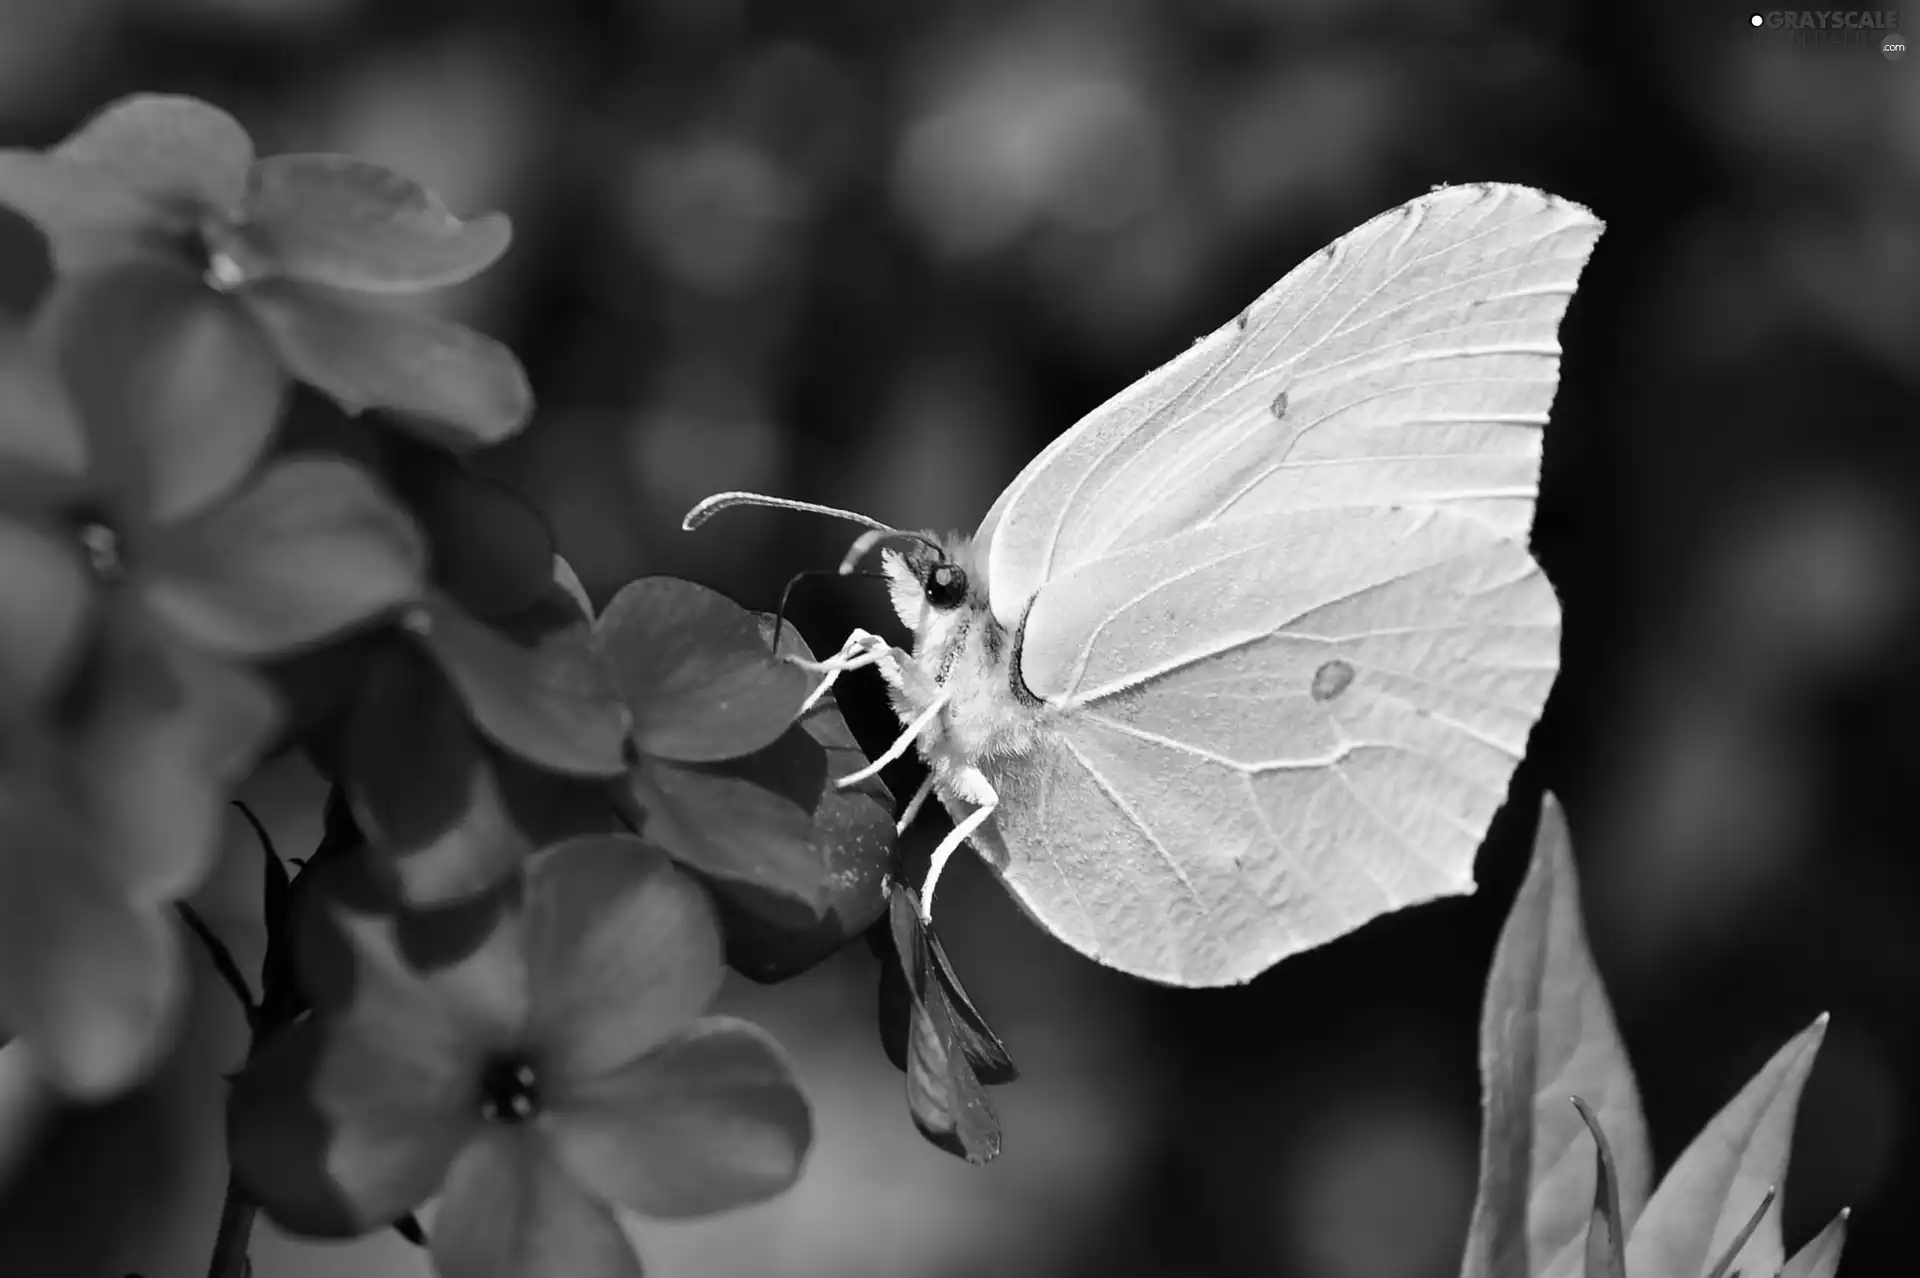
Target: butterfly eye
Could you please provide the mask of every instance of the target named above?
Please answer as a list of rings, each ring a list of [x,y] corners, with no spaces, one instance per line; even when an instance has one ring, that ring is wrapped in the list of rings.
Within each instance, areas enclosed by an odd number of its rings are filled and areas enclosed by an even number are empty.
[[[964,571],[950,564],[942,564],[933,568],[926,578],[925,592],[928,602],[936,608],[948,609],[958,606],[965,598],[967,591],[967,583]]]

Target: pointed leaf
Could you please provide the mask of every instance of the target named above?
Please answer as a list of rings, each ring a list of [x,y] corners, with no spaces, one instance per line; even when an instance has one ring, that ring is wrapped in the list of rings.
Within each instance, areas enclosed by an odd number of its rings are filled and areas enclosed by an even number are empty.
[[[1488,980],[1480,1029],[1483,1114],[1480,1183],[1462,1271],[1466,1278],[1494,1278],[1523,1273],[1532,1278],[1577,1278],[1594,1193],[1592,1164],[1584,1152],[1579,1115],[1564,1100],[1574,1094],[1593,1107],[1611,1137],[1623,1229],[1629,1230],[1646,1198],[1652,1164],[1635,1084],[1603,986],[1589,954],[1580,913],[1577,875],[1564,813],[1550,794],[1543,799],[1532,863],[1503,928]]]
[[[153,608],[199,644],[214,652],[251,656],[276,653],[324,639],[419,597],[424,589],[425,549],[412,521],[357,466],[331,457],[313,456],[281,460],[234,499],[191,521],[154,531],[137,568],[145,598]]]
[[[1710,1268],[1707,1278],[1725,1278],[1742,1249],[1758,1228],[1773,1205],[1777,1194],[1777,1187],[1769,1186],[1762,1200],[1730,1243],[1718,1262]]]
[[[550,634],[534,645],[522,644],[478,622],[443,595],[435,593],[406,617],[406,628],[431,652],[459,691],[476,725],[493,741],[530,762],[559,772],[584,776],[614,776],[625,770],[626,714],[583,626]]]
[[[421,184],[380,166],[343,155],[289,154],[268,157],[255,165],[245,208],[244,236],[261,269],[291,278],[349,290],[391,292],[415,291],[459,283],[479,273],[499,258],[511,240],[510,220],[498,212],[463,222]]]
[[[472,329],[430,314],[353,300],[315,285],[269,280],[245,286],[238,294],[265,328],[288,372],[334,399],[350,415],[379,408],[406,415],[400,423],[437,446],[460,450],[495,444],[521,430],[532,413],[533,394],[518,360],[505,345]]]
[[[1625,1231],[1622,1218],[1616,1166],[1608,1141],[1597,1117],[1584,1101],[1575,1096],[1572,1103],[1591,1134],[1596,1149],[1594,1198],[1585,1238],[1583,1278],[1626,1278],[1624,1254]]]
[[[1780,1272],[1779,1278],[1835,1278],[1845,1241],[1849,1211],[1843,1208],[1823,1230],[1799,1250]]]
[[[653,576],[632,581],[610,600],[595,627],[595,638],[633,715],[633,741],[644,754],[677,762],[704,763],[741,757],[770,745],[787,732],[810,688],[807,674],[772,654],[757,618],[715,590],[673,577]]]
[[[1663,1179],[1629,1238],[1628,1265],[1631,1274],[1694,1278],[1705,1273],[1713,1257],[1724,1254],[1769,1189],[1784,1179],[1799,1097],[1825,1032],[1827,1021],[1825,1014],[1780,1049],[1730,1103],[1702,1130]],[[1757,1274],[1777,1273],[1784,1257],[1777,1211],[1768,1214],[1751,1240],[1743,1264]]]
[[[239,485],[263,453],[279,420],[285,391],[284,377],[257,326],[228,298],[204,286],[183,270],[158,264],[130,263],[61,280],[35,322],[39,336],[55,353],[87,437],[91,473],[126,515],[168,522],[200,511]]]

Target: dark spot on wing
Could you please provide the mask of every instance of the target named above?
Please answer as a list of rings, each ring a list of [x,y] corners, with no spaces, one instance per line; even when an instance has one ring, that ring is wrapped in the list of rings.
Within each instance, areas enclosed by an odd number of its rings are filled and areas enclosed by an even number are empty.
[[[1243,310],[1236,317],[1236,325],[1239,330],[1245,330],[1249,321],[1249,313]]]
[[[1343,660],[1335,659],[1322,664],[1314,673],[1309,693],[1314,700],[1321,702],[1330,701],[1338,697],[1351,685],[1356,673],[1354,667]]]
[[[1289,401],[1288,392],[1283,389],[1272,402],[1271,411],[1274,417],[1279,420],[1284,420],[1288,409]]]

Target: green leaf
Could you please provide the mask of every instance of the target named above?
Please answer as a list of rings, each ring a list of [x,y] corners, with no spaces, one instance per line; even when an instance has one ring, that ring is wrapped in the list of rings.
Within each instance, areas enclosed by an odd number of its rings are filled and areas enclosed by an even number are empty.
[[[1710,1268],[1707,1278],[1726,1278],[1736,1258],[1772,1207],[1777,1195],[1777,1187],[1769,1186],[1761,1201],[1729,1244],[1718,1262]]]
[[[894,846],[892,795],[876,776],[843,791],[833,780],[857,770],[867,763],[830,694],[826,696],[773,745],[749,758],[786,767],[772,788],[791,797],[809,814],[807,841],[811,854],[804,862],[822,883],[821,914],[811,926],[795,927],[777,902],[771,912],[755,908],[763,902],[754,891],[733,889],[724,880],[713,883],[727,939],[728,963],[756,982],[785,981],[821,961],[867,930],[886,911],[885,885]],[[781,628],[780,654],[811,660],[812,652],[791,626]],[[759,614],[762,635],[770,642],[774,626],[771,615]],[[815,757],[824,750],[824,767]]]
[[[1623,1223],[1616,1166],[1608,1141],[1597,1117],[1581,1098],[1575,1096],[1572,1101],[1578,1115],[1590,1132],[1595,1145],[1595,1189],[1589,1221],[1585,1233],[1583,1278],[1626,1278],[1624,1254],[1625,1228]]]
[[[199,512],[240,485],[267,447],[282,410],[286,384],[273,354],[255,324],[228,298],[203,286],[188,273],[168,266],[139,262],[62,279],[35,322],[41,338],[52,346],[86,434],[91,473],[125,515],[166,522]]]
[[[1589,1161],[1582,1148],[1580,1117],[1565,1101],[1572,1094],[1593,1106],[1612,1138],[1623,1229],[1630,1230],[1646,1198],[1652,1162],[1634,1080],[1605,992],[1588,950],[1581,919],[1577,876],[1565,817],[1556,799],[1544,797],[1530,870],[1515,899],[1495,952],[1483,1004],[1480,1050],[1483,1098],[1480,1181],[1462,1272],[1465,1278],[1542,1277],[1577,1278],[1594,1195]]]
[[[715,590],[673,577],[653,576],[630,582],[610,601],[595,626],[595,638],[632,713],[634,742],[645,755],[678,762],[708,763],[758,752],[781,738],[792,725],[809,690],[809,676],[773,654],[756,617]]]
[[[1827,1021],[1825,1014],[1780,1049],[1730,1103],[1701,1131],[1664,1178],[1629,1237],[1628,1264],[1630,1274],[1696,1278],[1706,1272],[1713,1257],[1725,1253],[1767,1191],[1784,1179],[1799,1097],[1825,1032]],[[1767,1215],[1750,1241],[1741,1267],[1758,1275],[1778,1272],[1784,1252],[1777,1212]]]
[[[380,408],[404,415],[401,424],[437,446],[460,450],[495,444],[520,431],[531,415],[534,400],[524,372],[510,348],[474,330],[431,314],[355,300],[315,285],[270,280],[244,286],[238,294],[265,328],[288,372],[334,399],[349,414]]]
[[[1849,1211],[1843,1208],[1822,1231],[1800,1249],[1780,1272],[1779,1278],[1835,1278],[1845,1241]]]
[[[410,519],[357,466],[325,456],[280,460],[236,498],[189,522],[154,531],[136,568],[147,603],[209,651],[246,656],[270,655],[324,639],[420,597],[424,588],[425,548]]]
[[[225,212],[237,207],[245,194],[254,151],[246,130],[229,114],[203,101],[188,96],[143,94],[120,99],[94,115],[52,153],[59,158],[106,172],[123,185],[196,218],[202,211]]]
[[[509,220],[498,212],[463,222],[421,184],[380,166],[343,155],[293,154],[268,157],[255,166],[245,209],[243,233],[263,266],[285,277],[356,291],[407,292],[456,284],[476,275],[502,256],[512,238]]]
[[[475,620],[444,595],[435,593],[406,618],[407,629],[432,653],[460,693],[476,725],[492,740],[527,761],[563,773],[585,776],[614,776],[626,770],[627,713],[583,626],[551,633],[534,644],[523,644]]]

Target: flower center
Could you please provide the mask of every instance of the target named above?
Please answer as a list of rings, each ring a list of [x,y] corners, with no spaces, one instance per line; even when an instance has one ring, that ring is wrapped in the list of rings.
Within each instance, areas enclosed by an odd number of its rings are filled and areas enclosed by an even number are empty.
[[[91,566],[96,576],[104,581],[116,581],[125,574],[125,564],[121,549],[121,541],[117,532],[106,524],[98,522],[89,522],[82,525],[78,533],[78,539],[88,555]]]
[[[541,1100],[537,1074],[531,1062],[521,1057],[508,1056],[494,1059],[483,1071],[480,1090],[480,1107],[482,1115],[488,1121],[509,1124],[525,1123],[539,1112]]]

